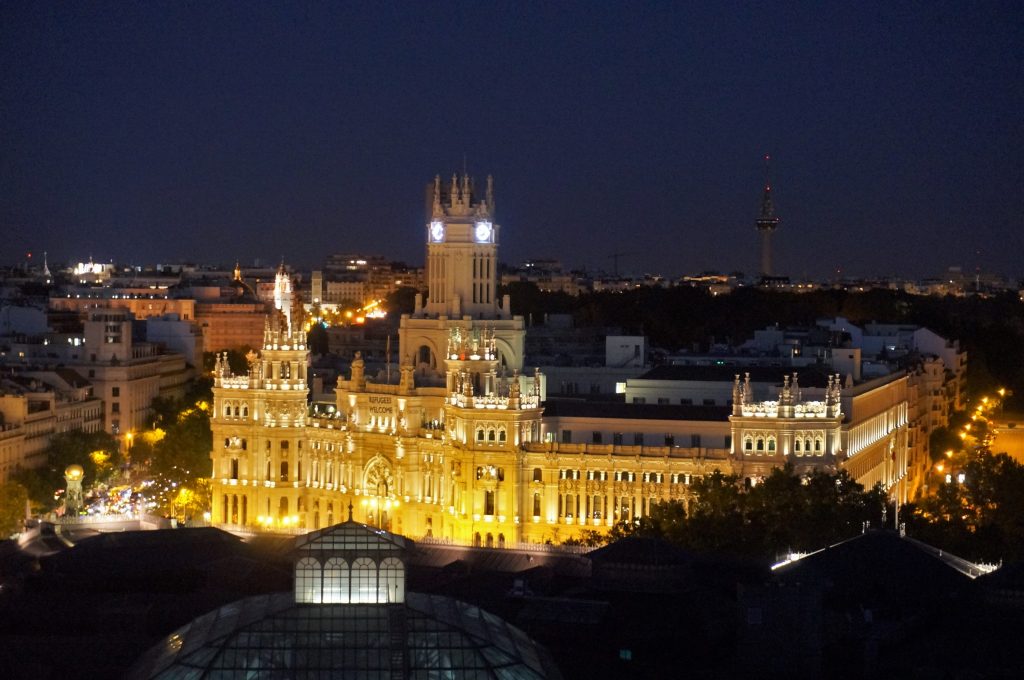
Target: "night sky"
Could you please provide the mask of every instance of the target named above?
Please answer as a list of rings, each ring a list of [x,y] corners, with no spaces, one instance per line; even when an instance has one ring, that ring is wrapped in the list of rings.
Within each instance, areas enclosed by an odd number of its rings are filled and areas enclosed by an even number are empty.
[[[3,3],[0,7],[0,262],[13,264],[28,251],[62,261],[88,259],[137,263],[263,261],[318,267],[327,253],[358,251],[423,263],[424,184],[465,168],[480,180],[493,173],[504,261],[555,256],[568,266],[612,270],[612,253],[621,253],[619,271],[674,275],[705,270],[756,271],[758,239],[754,226],[764,179],[763,155],[771,153],[773,194],[782,223],[775,237],[776,270],[792,276],[934,275],[951,265],[1024,276],[1024,2],[830,3],[425,3]]]

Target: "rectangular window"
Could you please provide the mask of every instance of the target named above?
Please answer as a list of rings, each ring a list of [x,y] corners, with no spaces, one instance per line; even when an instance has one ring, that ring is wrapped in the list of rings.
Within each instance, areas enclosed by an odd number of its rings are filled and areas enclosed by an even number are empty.
[[[666,434],[664,438],[664,442],[666,447],[673,447],[675,444],[675,440],[674,435]]]
[[[703,399],[703,405],[706,406],[714,406],[715,404],[715,400],[713,399]]]
[[[731,435],[726,435],[725,438],[725,448],[730,449],[731,449],[732,439]]]
[[[680,400],[680,404],[683,405],[692,405],[693,402],[691,398],[681,398]]]
[[[659,397],[657,401],[658,405],[667,405],[670,403],[670,399],[666,397]]]
[[[693,448],[699,448],[701,445],[701,438],[700,434],[692,434],[690,438],[690,446]]]
[[[120,391],[119,387],[115,386],[116,387],[112,387],[112,397],[119,397],[120,395]]]
[[[613,433],[613,445],[623,445],[623,435],[621,432]]]
[[[568,444],[572,443],[572,431],[567,429],[561,431],[561,443],[565,443]]]
[[[533,482],[542,482],[542,468],[533,468]]]
[[[645,404],[647,400],[643,397],[633,397],[633,403],[636,404]]]
[[[633,438],[633,445],[644,445],[644,433],[634,433]]]
[[[592,443],[597,444],[602,444],[602,433],[598,431],[594,431],[592,434]]]
[[[112,402],[111,407],[112,413],[118,413],[120,412],[119,403],[120,402]]]

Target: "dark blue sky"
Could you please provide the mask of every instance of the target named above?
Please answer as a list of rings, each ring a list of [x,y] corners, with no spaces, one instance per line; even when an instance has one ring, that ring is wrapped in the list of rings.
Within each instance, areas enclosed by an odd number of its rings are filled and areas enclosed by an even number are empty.
[[[423,187],[436,173],[449,176],[466,162],[471,175],[494,174],[504,261],[551,255],[572,266],[611,269],[610,253],[621,252],[620,269],[674,274],[708,269],[754,271],[757,263],[757,217],[765,153],[772,153],[774,195],[782,223],[776,235],[776,269],[792,275],[934,274],[952,264],[1024,276],[1024,3],[620,3],[312,3],[17,3],[0,4],[0,261],[13,262],[29,250],[63,260],[88,258],[134,262],[268,260],[314,265],[330,252],[362,251],[423,262]]]

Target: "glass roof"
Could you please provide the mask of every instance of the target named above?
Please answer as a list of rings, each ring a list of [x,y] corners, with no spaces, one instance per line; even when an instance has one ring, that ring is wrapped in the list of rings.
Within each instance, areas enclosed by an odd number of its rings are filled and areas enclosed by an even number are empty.
[[[361,552],[372,551],[401,551],[412,547],[412,542],[401,536],[356,522],[352,520],[302,535],[296,538],[295,546],[299,551],[322,550],[356,551]]]
[[[547,652],[516,628],[477,607],[442,596],[408,593],[405,605],[296,605],[290,592],[248,598],[217,609],[177,630],[142,656],[127,677],[136,678],[375,678],[403,677],[436,680],[463,678],[539,679],[561,677]]]

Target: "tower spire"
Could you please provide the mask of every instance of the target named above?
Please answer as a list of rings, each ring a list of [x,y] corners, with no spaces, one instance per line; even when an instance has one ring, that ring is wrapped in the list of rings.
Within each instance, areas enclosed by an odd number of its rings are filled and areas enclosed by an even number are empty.
[[[781,220],[775,214],[771,193],[770,170],[770,155],[766,154],[764,158],[765,164],[765,180],[760,212],[759,216],[756,221],[756,227],[761,236],[761,276],[773,276],[771,244],[771,237]]]

